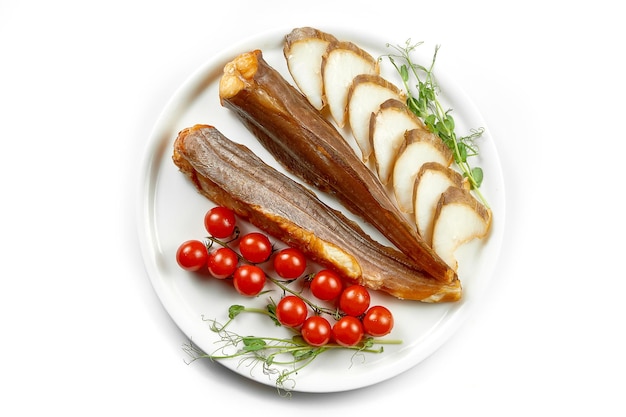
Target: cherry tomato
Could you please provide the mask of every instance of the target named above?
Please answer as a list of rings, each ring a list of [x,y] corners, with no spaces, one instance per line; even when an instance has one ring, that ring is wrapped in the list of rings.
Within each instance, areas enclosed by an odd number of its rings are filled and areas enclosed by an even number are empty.
[[[209,254],[208,263],[208,269],[212,276],[219,279],[224,279],[232,275],[236,270],[238,263],[238,255],[231,249],[226,247],[222,247]]]
[[[394,325],[394,319],[392,314],[385,306],[372,306],[366,313],[362,320],[364,331],[371,336],[378,337],[384,336],[390,333]]]
[[[348,315],[357,317],[366,312],[370,303],[370,296],[368,290],[363,286],[358,284],[354,284],[343,290],[339,300],[339,306],[342,311]]]
[[[276,306],[276,316],[278,320],[282,325],[290,327],[296,327],[302,325],[308,314],[307,305],[302,299],[294,295],[289,295],[282,298]]]
[[[333,325],[332,330],[332,334],[335,342],[343,346],[353,346],[360,342],[364,333],[363,326],[360,320],[353,316],[344,316]]]
[[[276,273],[283,278],[288,279],[294,279],[302,275],[306,268],[306,256],[298,249],[289,247],[281,250],[275,255],[273,263]]]
[[[246,264],[238,267],[233,274],[233,283],[235,288],[241,295],[248,296],[255,296],[259,294],[264,287],[266,280],[266,276],[263,270],[257,266]]]
[[[220,238],[225,238],[230,236],[233,234],[236,224],[236,218],[233,211],[225,207],[218,206],[212,208],[205,214],[204,223],[206,229],[213,237]]]
[[[240,238],[239,249],[242,256],[248,261],[252,263],[262,263],[269,259],[272,251],[272,246],[268,237],[262,233],[256,232],[251,232]]]
[[[194,272],[199,270],[207,264],[208,252],[206,245],[202,242],[197,240],[188,240],[181,244],[178,249],[176,255],[176,260],[180,267],[188,271],[192,271]]]
[[[334,299],[341,293],[343,285],[339,276],[331,270],[323,269],[316,273],[310,284],[310,288],[313,295],[320,300],[327,301]]]
[[[301,329],[301,334],[305,342],[313,346],[322,346],[328,343],[330,340],[332,329],[330,323],[323,316],[309,316],[304,322]]]

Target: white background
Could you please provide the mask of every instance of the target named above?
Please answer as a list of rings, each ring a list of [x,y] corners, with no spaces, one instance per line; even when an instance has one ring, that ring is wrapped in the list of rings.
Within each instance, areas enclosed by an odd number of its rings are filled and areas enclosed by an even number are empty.
[[[0,238],[0,331],[0,415],[211,415],[261,411],[273,414],[290,411],[299,415],[378,414],[399,408],[428,416],[473,414],[492,415],[623,415],[626,367],[624,333],[626,287],[623,200],[624,105],[625,81],[623,17],[613,1],[567,2],[528,0],[517,4],[487,1],[436,1],[388,2],[319,0],[299,6],[297,2],[121,1],[1,1],[0,6]],[[455,64],[454,75],[481,111],[500,154],[506,184],[507,224],[501,257],[483,302],[443,347],[421,364],[388,381],[364,389],[321,395],[296,393],[292,399],[280,398],[273,388],[259,385],[208,361],[185,365],[181,344],[186,340],[163,308],[150,283],[140,254],[135,217],[140,164],[151,129],[169,98],[191,73],[222,48],[256,33],[281,26],[341,25],[378,32],[383,42],[409,38],[442,44],[441,56]]]

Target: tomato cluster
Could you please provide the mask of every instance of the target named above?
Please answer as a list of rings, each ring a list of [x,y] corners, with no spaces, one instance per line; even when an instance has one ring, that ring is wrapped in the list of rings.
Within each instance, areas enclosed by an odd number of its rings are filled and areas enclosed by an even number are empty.
[[[278,304],[276,308],[276,315],[281,324],[292,327],[299,327],[303,338],[308,344],[315,346],[321,346],[332,341],[343,346],[353,346],[361,342],[364,336],[381,337],[390,333],[394,325],[393,314],[385,307],[380,305],[370,306],[371,299],[368,289],[361,285],[353,284],[345,287],[337,274],[330,270],[322,269],[314,275],[310,283],[310,289],[312,294],[321,301],[333,301],[338,314],[333,315],[336,319],[332,325],[330,321],[321,315],[315,314],[304,316],[302,309],[307,307],[303,302],[299,303],[290,299],[291,296],[284,297]]]
[[[286,281],[292,281],[304,276],[307,266],[307,259],[301,251],[292,247],[275,250],[268,236],[259,232],[251,232],[237,238],[237,220],[233,210],[219,206],[211,209],[206,213],[204,220],[205,229],[211,235],[210,244],[195,240],[188,240],[181,244],[176,253],[176,258],[180,267],[189,271],[196,272],[206,268],[212,277],[219,279],[232,279],[234,288],[243,296],[251,297],[259,295],[264,289],[269,278],[263,265],[272,265],[275,273]],[[345,286],[340,277],[331,269],[322,269],[306,276],[304,280],[314,298],[326,305],[321,307],[296,292],[286,294],[273,306],[276,320],[284,326],[299,330],[304,340],[312,346],[322,346],[332,341],[343,346],[353,346],[359,343],[365,335],[380,337],[390,333],[394,324],[393,316],[387,308],[379,305],[370,306],[371,298],[368,290],[364,286],[356,284]],[[212,248],[217,239],[232,239],[226,243],[220,241],[219,247]],[[234,241],[238,241],[238,254],[234,248]],[[333,317],[329,320],[323,316],[324,312]]]

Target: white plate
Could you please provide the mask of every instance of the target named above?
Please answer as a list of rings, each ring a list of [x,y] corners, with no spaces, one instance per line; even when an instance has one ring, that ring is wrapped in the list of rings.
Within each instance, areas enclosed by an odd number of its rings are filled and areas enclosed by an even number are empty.
[[[212,57],[181,86],[169,102],[155,126],[149,140],[143,165],[138,213],[139,234],[148,274],[158,296],[175,322],[192,341],[206,352],[213,352],[218,337],[202,317],[226,321],[228,307],[233,304],[264,305],[267,299],[249,299],[239,296],[227,281],[197,279],[197,275],[180,270],[175,260],[175,253],[179,244],[188,239],[204,237],[203,216],[213,203],[201,196],[171,161],[173,141],[179,131],[196,123],[211,124],[232,140],[246,144],[269,164],[284,172],[230,111],[220,106],[217,87],[223,66],[239,53],[260,48],[266,60],[291,82],[282,53],[283,38],[292,28],[288,28],[259,35],[233,46]],[[373,294],[373,303],[381,303],[390,308],[395,316],[395,330],[386,338],[403,340],[401,345],[387,345],[383,353],[354,357],[351,352],[324,353],[296,376],[294,390],[304,392],[337,392],[371,385],[395,376],[416,365],[433,353],[453,334],[467,317],[469,308],[479,300],[491,278],[500,250],[504,228],[505,199],[502,172],[494,141],[478,111],[457,85],[445,75],[444,69],[436,67],[435,72],[442,90],[441,99],[452,110],[460,134],[478,126],[487,129],[479,143],[481,155],[473,164],[482,166],[485,176],[482,191],[488,200],[493,211],[492,231],[488,239],[469,244],[456,254],[460,262],[459,274],[464,288],[463,299],[459,302],[434,305],[397,300],[381,294]],[[342,39],[353,41],[376,57],[390,52],[386,45],[390,40],[342,29],[320,28]],[[260,336],[285,330],[274,326],[266,317],[248,314],[238,317],[233,330]],[[218,362],[234,371],[263,384],[274,385],[275,379],[264,374],[261,367],[251,367],[234,360]],[[384,60],[381,71],[389,80],[395,80],[395,70]],[[420,48],[426,64],[431,61],[433,48],[423,44]],[[364,224],[364,229],[376,237],[378,233]]]

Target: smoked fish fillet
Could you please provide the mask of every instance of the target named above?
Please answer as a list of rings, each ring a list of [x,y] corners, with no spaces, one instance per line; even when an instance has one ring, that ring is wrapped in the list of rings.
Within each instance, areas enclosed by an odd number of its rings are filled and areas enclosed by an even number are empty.
[[[462,291],[460,281],[455,279],[448,283],[436,279],[414,266],[413,262],[404,254],[396,249],[385,246],[374,240],[355,223],[323,202],[309,189],[268,165],[246,147],[230,140],[214,127],[207,125],[197,125],[181,130],[175,141],[172,159],[175,164],[191,181],[198,191],[216,204],[231,208],[237,215],[283,242],[302,251],[313,260],[323,266],[334,270],[348,282],[359,283],[373,290],[380,290],[398,298],[433,303],[460,300]]]
[[[331,122],[310,104],[307,99],[278,72],[265,61],[259,49],[239,55],[225,65],[224,72],[220,80],[219,92],[221,105],[232,110],[265,148],[290,172],[321,191],[331,194],[348,209],[376,228],[393,244],[421,268],[437,280],[448,283],[458,279],[456,271],[446,264],[419,235],[393,202],[375,174],[366,166]]]

